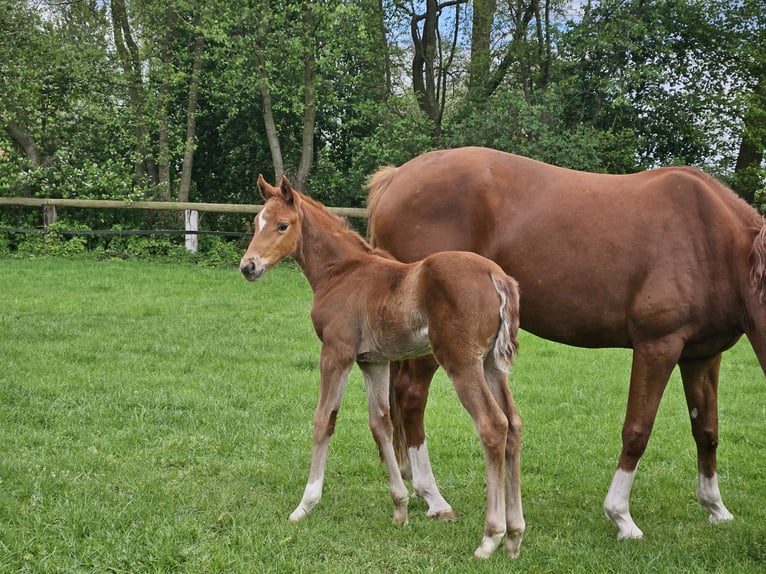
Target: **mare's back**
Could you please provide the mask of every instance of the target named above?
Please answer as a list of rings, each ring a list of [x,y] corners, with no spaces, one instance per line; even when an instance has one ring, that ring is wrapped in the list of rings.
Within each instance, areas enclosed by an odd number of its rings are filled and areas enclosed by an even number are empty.
[[[732,214],[730,191],[715,186],[700,172],[686,168],[665,168],[636,174],[616,176],[573,171],[481,147],[428,153],[400,167],[386,192],[381,196],[374,215],[375,242],[401,260],[412,261],[441,250],[471,250],[497,261],[522,287],[522,327],[555,340],[590,346],[631,346],[627,322],[639,298],[647,296],[647,288],[667,309],[677,305],[680,297],[700,306],[708,305],[707,292],[697,286],[708,283],[711,276],[721,283],[715,290],[731,290],[732,241],[748,242],[745,224]]]

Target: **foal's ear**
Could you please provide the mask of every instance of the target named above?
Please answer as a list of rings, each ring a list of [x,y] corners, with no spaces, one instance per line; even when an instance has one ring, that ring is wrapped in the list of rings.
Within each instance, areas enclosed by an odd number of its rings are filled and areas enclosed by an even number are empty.
[[[287,177],[283,175],[280,185],[280,189],[282,194],[282,197],[287,204],[292,205],[295,200],[295,193]]]
[[[263,199],[267,200],[276,195],[273,187],[268,184],[262,174],[259,174],[257,185],[260,193]]]

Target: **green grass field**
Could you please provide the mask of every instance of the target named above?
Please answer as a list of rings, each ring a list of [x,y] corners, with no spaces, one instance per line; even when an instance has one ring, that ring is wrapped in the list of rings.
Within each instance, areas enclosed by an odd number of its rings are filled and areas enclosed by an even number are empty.
[[[719,468],[722,494],[736,521],[714,528],[695,499],[696,459],[678,375],[671,380],[634,487],[631,510],[646,539],[617,542],[615,529],[600,510],[619,452],[631,354],[623,350],[578,350],[524,335],[511,384],[524,421],[522,484],[527,531],[520,558],[513,562],[500,551],[486,562],[471,556],[481,537],[485,510],[483,456],[471,422],[442,373],[433,384],[426,425],[437,482],[459,516],[451,525],[427,519],[423,501],[411,500],[409,526],[394,526],[387,481],[368,427],[363,387],[359,371],[354,369],[330,451],[323,501],[306,520],[293,525],[286,518],[300,500],[308,473],[313,413],[318,392],[318,344],[309,321],[310,288],[294,266],[282,265],[256,284],[247,283],[236,270],[127,261],[41,260],[0,260],[0,572],[256,573],[261,572],[763,572],[766,568],[766,384],[746,340],[725,355],[722,369]]]

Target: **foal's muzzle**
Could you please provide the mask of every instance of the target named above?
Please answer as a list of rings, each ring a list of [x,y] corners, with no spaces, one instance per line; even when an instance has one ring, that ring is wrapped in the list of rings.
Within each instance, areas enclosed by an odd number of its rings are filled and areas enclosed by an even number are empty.
[[[243,258],[240,264],[240,271],[248,281],[255,281],[263,275],[268,268],[260,258],[250,257],[248,258]]]

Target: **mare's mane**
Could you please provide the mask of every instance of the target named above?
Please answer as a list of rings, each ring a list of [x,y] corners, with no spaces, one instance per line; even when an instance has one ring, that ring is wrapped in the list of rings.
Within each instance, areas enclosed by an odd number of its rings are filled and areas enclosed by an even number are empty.
[[[763,217],[747,202],[732,190],[715,178],[700,170],[693,168],[687,169],[693,169],[694,173],[713,189],[742,220],[750,229],[754,236],[750,256],[750,279],[753,289],[763,298],[766,293],[766,226]]]

